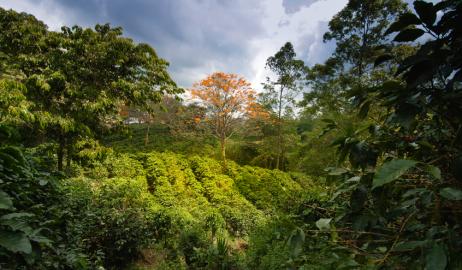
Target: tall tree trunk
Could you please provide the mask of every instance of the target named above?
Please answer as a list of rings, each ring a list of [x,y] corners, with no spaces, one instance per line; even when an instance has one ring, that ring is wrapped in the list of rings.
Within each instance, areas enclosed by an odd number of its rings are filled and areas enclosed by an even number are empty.
[[[69,169],[70,169],[71,165],[72,151],[72,149],[71,144],[68,144],[66,150],[66,168]]]
[[[368,47],[368,36],[369,32],[370,22],[368,17],[365,17],[363,23],[362,42],[358,59],[358,79],[359,77],[360,79],[364,72],[364,59],[367,47]]]
[[[149,143],[149,137],[150,125],[148,124],[146,131],[145,138],[145,143],[144,141],[145,148]]]
[[[220,140],[221,152],[221,156],[223,163],[223,167],[226,171],[227,168],[226,157],[226,151],[225,147],[226,139],[225,137],[221,137]]]
[[[286,171],[285,162],[286,162],[285,159],[285,152],[283,147],[281,150],[281,154],[280,169],[282,171]]]
[[[277,136],[278,136],[277,143],[277,152],[276,165],[276,169],[279,169],[280,167],[280,163],[282,148],[282,133],[281,129],[282,121],[282,105],[283,87],[281,86],[279,95],[278,114],[278,121]]]
[[[63,171],[63,161],[64,157],[65,141],[64,135],[60,135],[59,139],[59,143],[57,153],[58,160],[57,163],[58,169],[59,171]]]
[[[276,164],[275,168],[278,169],[280,168],[281,150],[282,138],[281,137],[281,125],[280,120],[278,120],[277,135],[277,153]]]

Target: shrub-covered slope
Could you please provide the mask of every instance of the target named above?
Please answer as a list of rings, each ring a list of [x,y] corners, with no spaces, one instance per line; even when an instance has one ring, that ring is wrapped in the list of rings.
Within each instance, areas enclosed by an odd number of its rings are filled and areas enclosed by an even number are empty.
[[[196,156],[188,157],[180,154],[151,152],[136,155],[124,154],[111,154],[105,159],[84,168],[74,168],[75,177],[66,179],[58,187],[62,196],[62,205],[59,210],[62,215],[64,240],[73,251],[79,266],[91,269],[98,266],[103,266],[108,269],[121,269],[134,261],[143,262],[150,261],[150,267],[202,269],[240,269],[244,267],[241,259],[249,235],[288,209],[295,208],[295,203],[301,200],[302,192],[301,178],[286,173],[247,166],[243,167],[231,162],[224,173],[220,163],[214,159]],[[25,261],[18,261],[16,266],[21,265]]]

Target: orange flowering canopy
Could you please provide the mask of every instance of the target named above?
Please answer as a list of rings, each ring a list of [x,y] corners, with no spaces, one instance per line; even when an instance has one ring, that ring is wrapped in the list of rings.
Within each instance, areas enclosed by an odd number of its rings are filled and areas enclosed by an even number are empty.
[[[216,136],[220,139],[223,147],[227,137],[231,136],[237,123],[244,117],[255,117],[258,113],[258,108],[260,108],[256,102],[256,92],[251,88],[250,83],[243,78],[235,74],[229,74],[221,72],[217,72],[208,76],[204,79],[194,84],[190,92],[193,99],[199,99],[207,109],[206,121],[211,127]]]
[[[251,103],[249,105],[247,113],[248,117],[252,119],[267,120],[270,118],[270,114],[267,109],[264,108],[261,104],[257,103]]]
[[[255,115],[258,107],[255,102],[256,97],[256,93],[245,79],[235,74],[228,74],[221,72],[215,72],[199,82],[194,84],[190,91],[193,99],[197,99],[201,100],[202,104],[207,107],[207,122],[210,126],[220,142],[221,148],[221,154],[224,166],[226,169],[225,145],[226,139],[232,135],[237,123],[242,117],[247,116],[251,117]]]
[[[252,107],[255,102],[256,92],[251,88],[249,83],[243,78],[235,74],[229,74],[222,72],[215,72],[199,82],[194,84],[191,90],[191,94],[194,99],[200,99],[204,105],[208,108],[210,113],[216,117],[235,117],[250,112]]]

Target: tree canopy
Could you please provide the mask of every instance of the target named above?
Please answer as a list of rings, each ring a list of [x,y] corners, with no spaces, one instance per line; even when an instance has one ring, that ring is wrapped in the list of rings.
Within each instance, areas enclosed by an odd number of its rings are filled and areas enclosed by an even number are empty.
[[[150,45],[136,42],[124,36],[121,28],[106,24],[88,28],[77,26],[51,31],[32,15],[0,9],[0,269],[12,269],[188,269],[199,270],[275,269],[409,269],[462,270],[462,45],[462,4],[460,0],[428,1],[416,0],[410,8],[401,0],[350,1],[330,20],[325,42],[335,43],[335,49],[325,62],[307,66],[289,41],[268,58],[265,66],[271,74],[259,94],[243,76],[224,72],[214,72],[193,85],[185,96],[168,74],[168,64]]]
[[[249,84],[245,79],[234,74],[228,74],[221,72],[216,72],[206,77],[206,78],[195,84],[191,90],[191,94],[193,98],[198,98],[207,109],[207,122],[210,126],[214,134],[219,138],[221,147],[221,156],[226,168],[226,156],[225,147],[226,139],[233,134],[235,128],[238,121],[248,113],[256,111],[254,105],[256,92],[251,88]]]
[[[36,117],[35,128],[46,137],[58,141],[58,165],[61,170],[65,147],[69,159],[72,155],[70,147],[78,138],[101,136],[103,132],[118,123],[117,114],[120,106],[125,104],[148,107],[149,102],[159,102],[164,94],[174,94],[182,92],[171,79],[167,72],[168,63],[157,56],[153,48],[146,44],[136,44],[130,39],[123,37],[121,27],[112,28],[108,25],[96,25],[94,29],[86,29],[76,26],[69,28],[64,26],[60,32],[47,31],[46,26],[31,16],[10,11],[2,10],[2,26],[1,40],[8,40],[2,49],[8,56],[7,61],[15,61],[14,68],[18,74],[17,81],[23,83],[27,89],[24,94],[31,103],[29,109]],[[23,32],[27,33],[26,38],[14,38]]]

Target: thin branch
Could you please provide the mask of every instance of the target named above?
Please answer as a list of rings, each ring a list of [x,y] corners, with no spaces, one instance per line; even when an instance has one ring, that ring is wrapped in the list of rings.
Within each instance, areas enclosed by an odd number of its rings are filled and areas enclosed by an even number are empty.
[[[413,212],[405,219],[400,228],[399,232],[396,237],[392,245],[387,252],[383,258],[379,260],[378,261],[379,264],[383,264],[388,258],[399,240],[402,233],[406,225],[411,218],[412,216],[416,214],[416,212]]]

